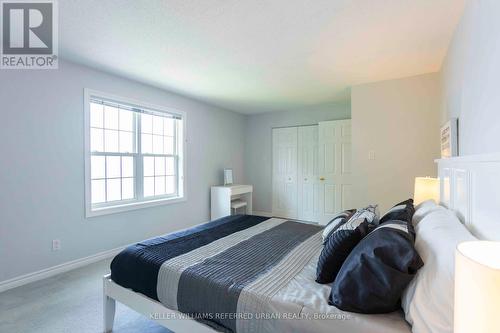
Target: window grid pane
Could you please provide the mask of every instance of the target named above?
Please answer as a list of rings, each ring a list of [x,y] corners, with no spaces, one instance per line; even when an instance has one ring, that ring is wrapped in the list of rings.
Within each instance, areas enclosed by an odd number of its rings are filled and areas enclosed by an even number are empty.
[[[91,203],[95,204],[145,198],[159,196],[172,196],[178,193],[178,188],[177,170],[178,166],[177,149],[177,127],[181,122],[171,117],[139,113],[118,107],[91,102],[90,109],[90,146],[92,152],[102,154],[91,156]],[[135,175],[135,161],[139,161],[140,165],[138,170],[142,170],[142,174]],[[138,179],[139,181],[141,197],[137,197],[136,192]],[[137,154],[133,156],[118,155],[122,153],[131,154]],[[140,131],[136,131],[137,123]],[[136,146],[138,140],[141,146]]]
[[[163,129],[163,119],[164,117],[157,116],[153,116],[152,120],[153,124],[153,134],[162,136],[164,134]]]
[[[176,181],[175,176],[167,176],[166,179],[166,193],[169,194],[174,194],[177,192],[176,187]]]
[[[173,137],[175,134],[174,132],[175,120],[171,118],[165,118],[164,121],[164,135]]]
[[[104,151],[104,133],[103,129],[91,128],[90,135],[90,141],[91,151],[101,152]]]
[[[104,106],[104,127],[107,129],[113,129],[118,130],[119,128],[119,109],[115,107],[109,106]]]
[[[142,114],[140,115],[141,119],[141,132],[144,133],[152,134],[152,116],[147,114]]]
[[[165,117],[146,114],[141,114],[141,153],[144,154],[167,155],[176,155],[176,142],[175,138],[176,132],[176,120],[170,117]]]
[[[135,197],[134,182],[134,178],[122,178],[122,200],[132,199]]]
[[[177,193],[176,178],[176,158],[171,156],[143,156],[143,171],[144,197],[162,196],[169,195],[174,195]]]
[[[165,171],[165,157],[160,156],[156,156],[155,158],[155,162],[154,171],[155,176],[163,176],[166,174]]]
[[[157,196],[166,194],[165,193],[165,176],[155,176],[155,195]]]
[[[121,176],[121,157],[119,156],[107,156],[106,159],[106,178],[120,178]]]
[[[134,156],[98,155],[93,155],[91,158],[91,203],[93,204],[133,199],[135,198],[135,177]]]
[[[119,116],[119,130],[123,131],[132,132],[134,131],[134,112],[126,110],[120,109]]]
[[[177,172],[176,143],[175,134],[176,136],[176,120],[172,118],[145,114],[141,114],[141,154],[148,154],[154,156],[143,156],[143,196],[147,197],[173,195],[177,194]]]
[[[161,135],[153,135],[153,153],[156,154],[163,154],[163,136]]]
[[[175,164],[175,158],[173,157],[167,157],[166,160],[166,173],[164,174],[171,176],[175,176],[176,172]]]
[[[91,179],[101,179],[105,178],[105,157],[103,156],[92,156],[91,159]]]
[[[153,136],[150,134],[142,134],[141,137],[141,144],[142,142],[141,153],[144,154],[149,154],[153,153]]]
[[[175,154],[174,139],[174,137],[166,136],[164,138],[164,154],[172,155]]]
[[[106,179],[106,201],[108,202],[113,201],[117,201],[121,200],[121,179],[119,178],[115,178],[109,179],[110,178]]]
[[[96,128],[103,128],[104,126],[104,116],[103,105],[101,104],[94,103],[90,103],[90,126]]]
[[[104,147],[106,152],[118,152],[119,142],[119,138],[118,131],[116,130],[111,130],[105,129],[104,132]]]
[[[131,156],[123,156],[121,159],[121,176],[125,178],[133,178],[134,176],[134,158]]]
[[[143,189],[144,195],[144,197],[149,197],[154,196],[154,176],[147,176],[149,177],[144,177],[144,181],[143,183],[144,191]]]
[[[91,183],[91,201],[93,204],[105,202],[105,180],[101,179],[102,180],[92,180]]]
[[[130,111],[95,103],[91,103],[91,151],[96,152],[116,152],[135,153],[136,149],[135,113]]]

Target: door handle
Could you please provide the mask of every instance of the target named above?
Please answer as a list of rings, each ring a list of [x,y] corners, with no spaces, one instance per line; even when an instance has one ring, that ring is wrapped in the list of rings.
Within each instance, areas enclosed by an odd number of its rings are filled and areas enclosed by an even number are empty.
[[[325,179],[325,177],[320,177],[319,179],[320,181],[324,181]]]

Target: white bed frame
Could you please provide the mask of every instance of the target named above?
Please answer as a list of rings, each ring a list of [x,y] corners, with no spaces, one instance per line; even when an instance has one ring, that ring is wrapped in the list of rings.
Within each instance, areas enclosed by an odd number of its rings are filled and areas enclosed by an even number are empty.
[[[471,232],[479,239],[500,240],[500,215],[497,211],[500,207],[500,169],[500,153],[490,155],[480,155],[436,160],[438,166],[441,190],[441,204],[454,211]],[[160,303],[141,294],[125,288],[113,282],[108,274],[103,278],[104,296],[103,310],[104,316],[104,332],[112,332],[115,310],[115,300],[123,304],[155,321],[162,326],[179,333],[185,332],[214,333],[213,329],[192,319],[183,319],[180,312],[168,309]],[[160,315],[155,318],[154,314]]]
[[[112,332],[115,313],[115,302],[118,301],[123,304],[163,326],[177,333],[187,332],[194,333],[212,333],[217,332],[208,326],[191,319],[186,318],[182,318],[183,314],[177,311],[169,309],[164,306],[160,303],[144,295],[123,287],[112,281],[109,274],[103,277],[103,310],[104,332]]]
[[[500,206],[500,154],[490,154],[488,155],[474,155],[437,160],[441,188],[440,189],[441,204],[455,212],[461,221],[478,239],[500,241],[500,216],[499,212]]]

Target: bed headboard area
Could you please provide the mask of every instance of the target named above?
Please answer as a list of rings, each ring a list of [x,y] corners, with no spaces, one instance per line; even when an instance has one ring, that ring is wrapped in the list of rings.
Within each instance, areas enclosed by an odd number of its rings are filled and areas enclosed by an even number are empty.
[[[489,155],[475,155],[436,160],[438,167],[438,173],[440,180],[440,200],[442,205],[456,212],[462,222],[479,239],[500,241],[500,154],[491,154]]]

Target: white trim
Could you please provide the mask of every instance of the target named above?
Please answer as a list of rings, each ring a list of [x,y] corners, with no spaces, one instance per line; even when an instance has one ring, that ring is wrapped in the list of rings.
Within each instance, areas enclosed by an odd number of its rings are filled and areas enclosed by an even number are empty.
[[[114,256],[128,246],[128,245],[105,251],[86,257],[74,260],[58,265],[23,275],[7,280],[0,282],[0,292],[15,288],[30,283],[47,278],[94,263]]]
[[[251,214],[254,215],[268,217],[273,217],[273,214],[270,212],[261,211],[257,211],[253,210]]]
[[[187,200],[187,184],[186,180],[187,168],[186,164],[187,156],[187,116],[186,112],[173,108],[160,106],[124,97],[114,95],[94,90],[88,88],[84,88],[84,163],[85,171],[84,175],[85,193],[85,216],[86,218],[116,213],[168,204],[183,202]],[[179,143],[181,146],[181,154],[179,154],[178,162],[182,164],[182,169],[178,171],[177,177],[179,181],[178,184],[178,195],[175,197],[136,201],[130,203],[126,203],[99,208],[93,208],[91,203],[90,166],[90,135],[89,131],[90,127],[90,101],[91,97],[97,97],[131,105],[140,108],[144,108],[159,112],[177,115],[182,119],[181,139]]]
[[[153,207],[161,205],[171,204],[183,202],[187,201],[187,197],[175,197],[173,198],[167,198],[154,200],[144,201],[138,201],[121,205],[118,205],[100,208],[95,208],[89,212],[86,212],[86,216],[87,218],[123,212],[140,209]]]
[[[448,158],[438,159],[435,160],[436,163],[443,163],[468,162],[486,162],[499,161],[500,159],[500,153],[491,153],[489,154],[481,154],[467,155]]]

